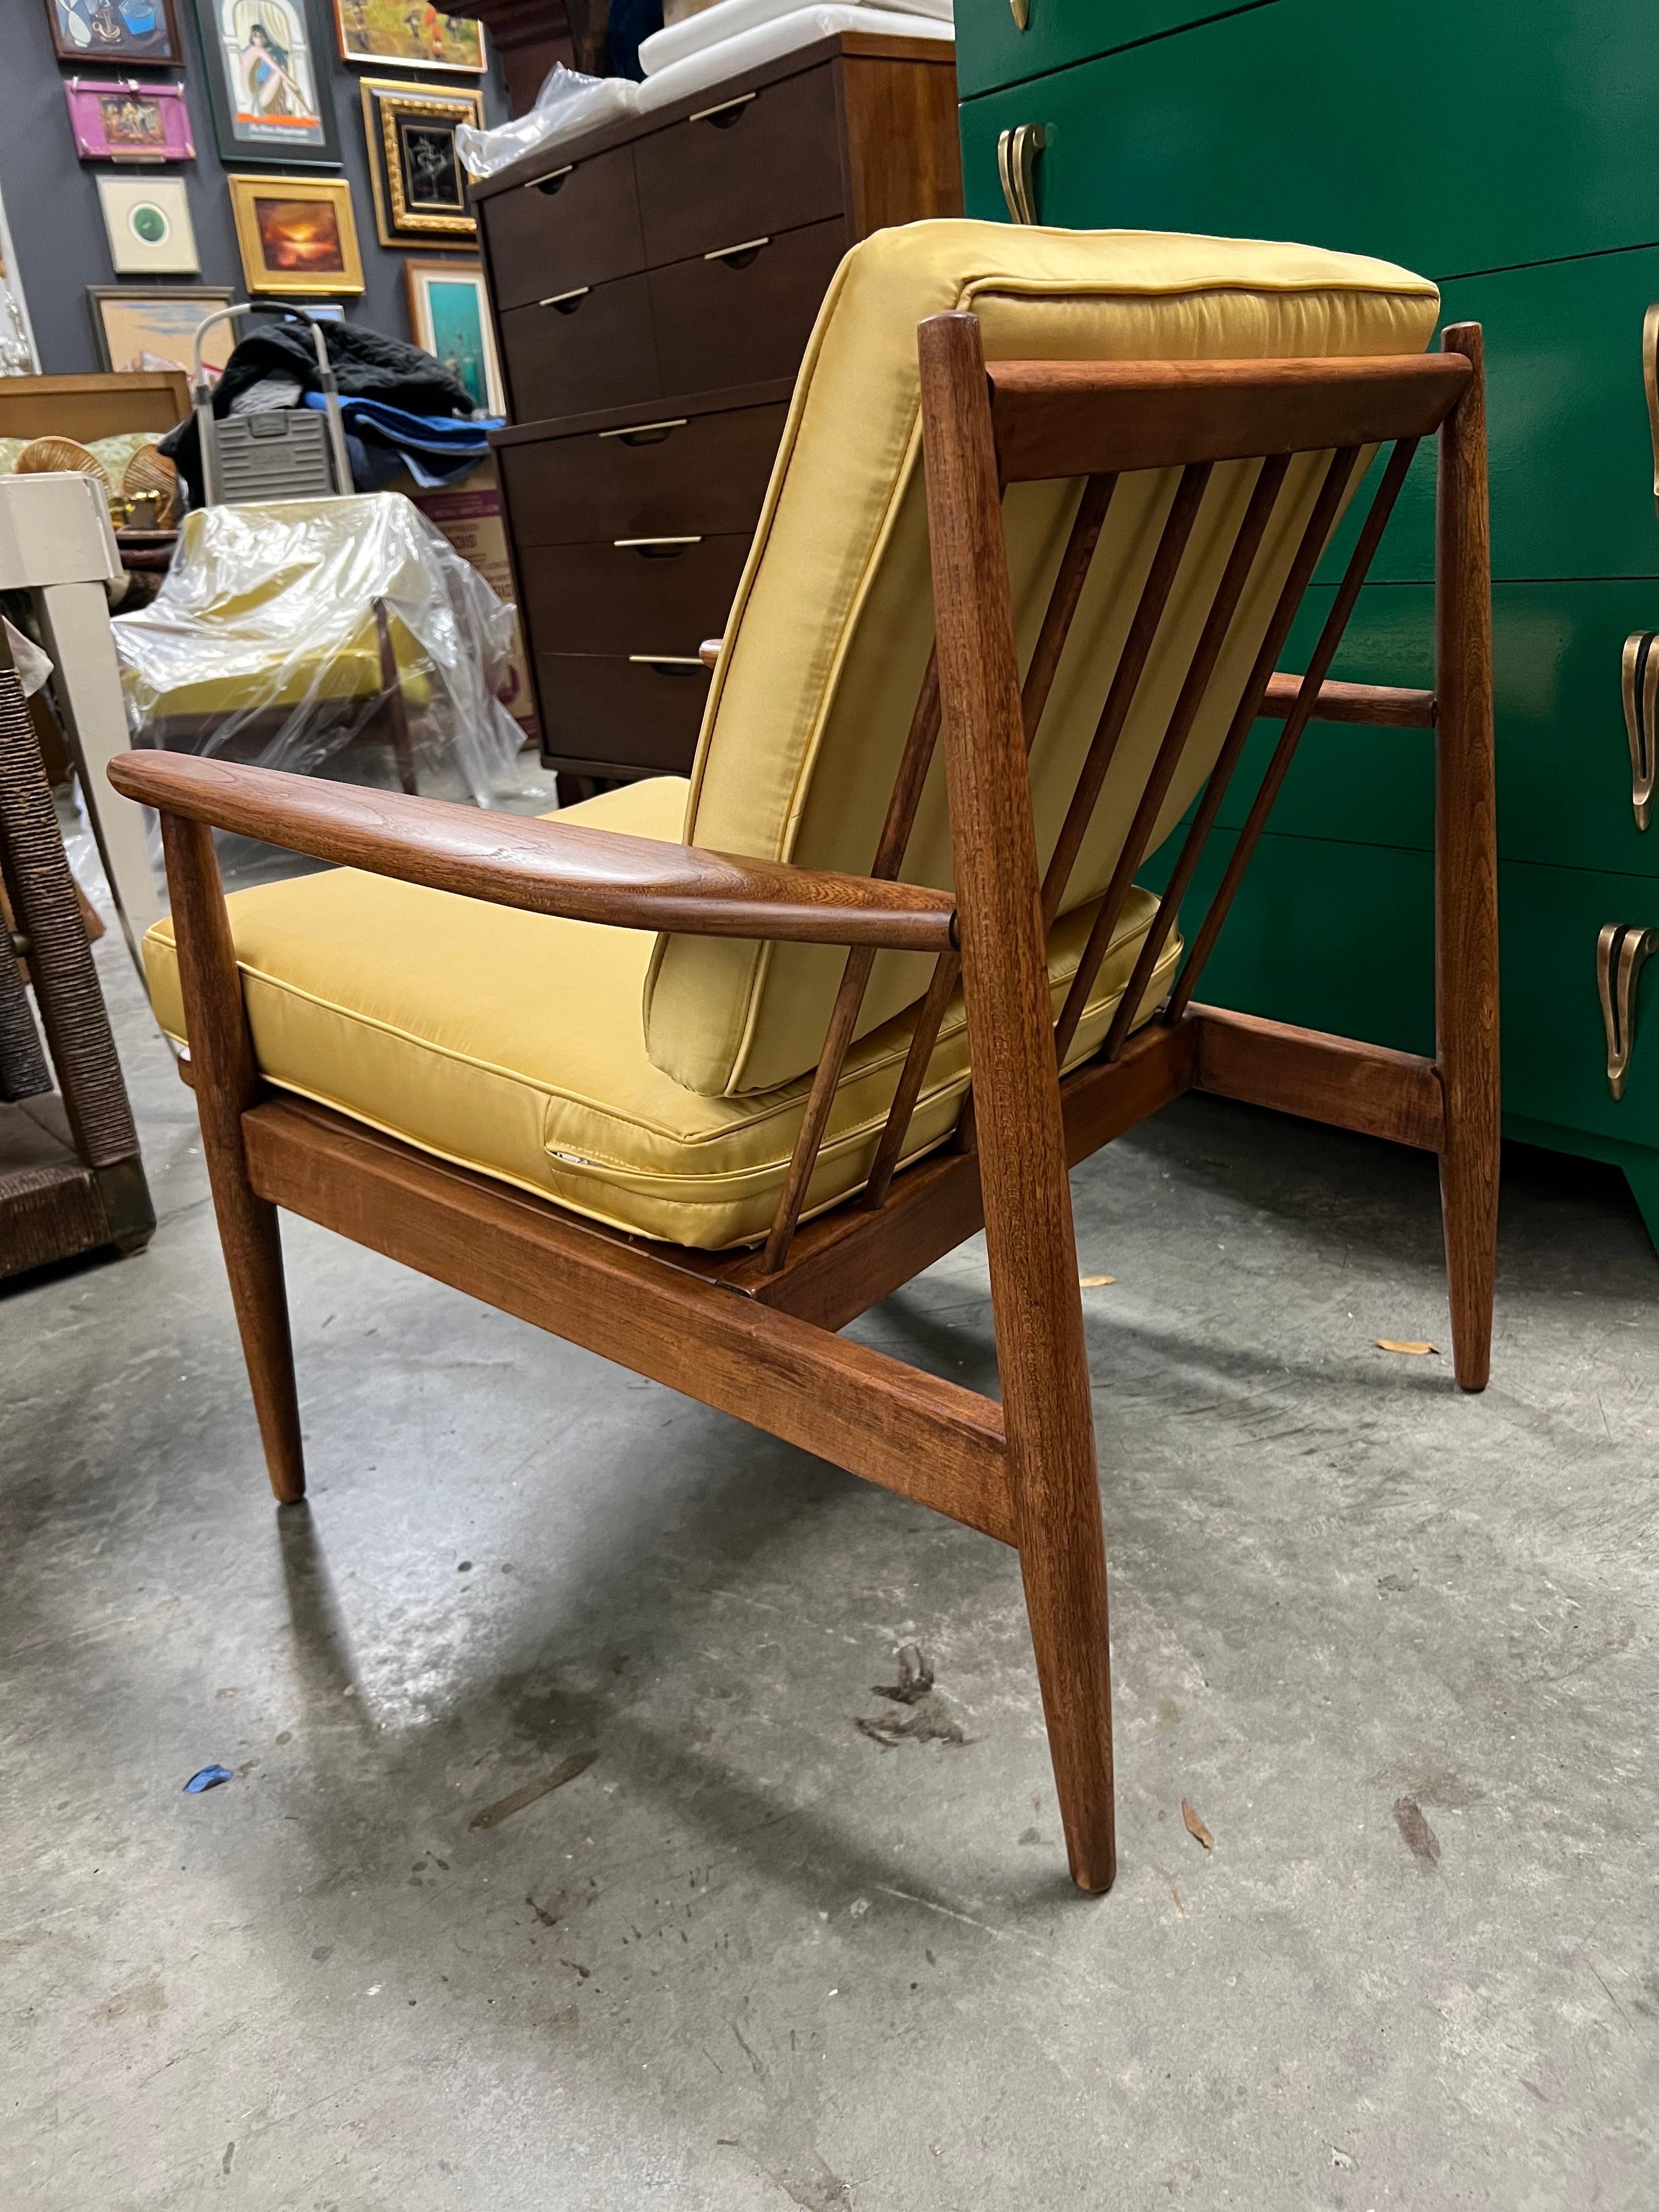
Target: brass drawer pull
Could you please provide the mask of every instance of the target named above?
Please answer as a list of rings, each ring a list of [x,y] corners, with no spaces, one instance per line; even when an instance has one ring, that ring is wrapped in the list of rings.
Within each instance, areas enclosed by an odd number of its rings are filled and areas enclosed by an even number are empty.
[[[1030,21],[1030,0],[1010,0],[1011,9],[1016,27],[1022,33],[1028,29]]]
[[[708,120],[716,129],[729,129],[740,118],[741,112],[757,97],[757,93],[751,91],[714,106],[692,113],[687,119],[690,124]]]
[[[1038,222],[1035,185],[1035,161],[1037,154],[1046,149],[1046,131],[1041,124],[1023,124],[1001,132],[998,143],[999,174],[1005,199],[1012,219],[1016,224],[1034,225]]]
[[[1632,775],[1632,800],[1637,827],[1643,831],[1650,828],[1656,781],[1656,717],[1659,711],[1659,633],[1645,632],[1632,635],[1625,642],[1622,661],[1622,693]]]
[[[676,675],[702,670],[704,665],[700,655],[690,655],[647,653],[632,653],[628,656],[630,664],[650,666],[664,672]]]
[[[585,286],[539,300],[537,304],[542,307],[550,307],[562,313],[568,315],[575,312],[580,302],[591,291],[591,286]]]
[[[670,558],[679,556],[686,548],[702,544],[702,536],[698,534],[623,538],[611,541],[615,550],[632,550],[644,558]]]
[[[1607,1036],[1608,1085],[1614,1101],[1624,1097],[1634,1036],[1637,982],[1643,967],[1651,954],[1659,950],[1659,930],[1609,924],[1600,930],[1597,950],[1597,982]]]
[[[568,179],[574,173],[574,164],[568,164],[527,182],[522,189],[536,191],[550,197],[556,194]]]
[[[1644,315],[1642,345],[1644,377],[1655,465],[1654,489],[1656,509],[1659,512],[1659,302],[1649,306]]]
[[[744,268],[750,265],[761,250],[771,242],[769,235],[707,252],[702,257],[706,262],[720,262],[734,268]]]
[[[601,440],[615,439],[631,446],[662,443],[675,430],[687,426],[687,417],[667,420],[611,429],[597,434]]]

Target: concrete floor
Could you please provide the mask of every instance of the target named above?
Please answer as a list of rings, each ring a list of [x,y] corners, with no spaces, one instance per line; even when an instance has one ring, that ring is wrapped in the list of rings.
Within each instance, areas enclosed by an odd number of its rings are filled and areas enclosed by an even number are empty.
[[[145,1256],[36,1278],[0,1295],[3,1732],[0,1771],[0,2203],[9,2212],[242,2205],[319,2212],[446,2207],[994,2212],[1065,2206],[1650,2208],[1659,2197],[1659,1782],[1653,1754],[1659,1264],[1616,1178],[1522,1156],[1507,1180],[1494,1384],[1462,1399],[1443,1359],[1389,1357],[1376,1338],[1446,1340],[1431,1163],[1212,1101],[1187,1100],[1090,1164],[1075,1183],[1089,1319],[1113,1577],[1122,1874],[1103,1901],[1068,1887],[1012,1553],[307,1226],[287,1240],[313,1499],[277,1516],[264,1486],[187,1097],[111,944],[101,948],[162,1221]],[[969,1245],[860,1325],[873,1341],[984,1385],[994,1371],[981,1249]],[[939,1740],[886,1746],[857,1723],[907,1717],[878,1695],[914,1642],[937,1670]],[[236,1778],[201,1797],[180,1785],[210,1760]],[[1214,1836],[1208,1851],[1182,1826],[1184,1798]]]

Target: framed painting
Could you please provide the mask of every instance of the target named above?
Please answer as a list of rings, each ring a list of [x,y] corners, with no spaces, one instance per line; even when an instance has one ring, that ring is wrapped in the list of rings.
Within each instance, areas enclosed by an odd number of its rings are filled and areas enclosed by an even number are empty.
[[[474,19],[447,15],[427,0],[333,0],[340,53],[346,62],[393,65],[482,76],[487,68],[483,26]]]
[[[120,64],[181,66],[185,59],[175,0],[45,0],[56,53],[60,59],[106,64]]]
[[[233,176],[228,179],[246,281],[250,292],[282,297],[331,298],[363,292],[363,276],[349,180],[302,177]]]
[[[39,374],[40,365],[3,204],[0,200],[0,376]]]
[[[479,88],[434,87],[403,81],[365,79],[362,85],[362,100],[380,243],[388,247],[420,246],[477,251],[477,222],[468,199],[466,173],[457,152],[456,132],[462,125],[484,127],[483,95]]]
[[[227,166],[339,167],[338,148],[333,125],[328,58],[317,30],[319,0],[194,0],[220,157]]]
[[[496,417],[506,415],[504,390],[495,349],[482,264],[412,260],[404,264],[411,333],[416,344],[438,359],[465,386],[480,411]]]
[[[102,369],[118,372],[176,368],[192,374],[195,330],[209,315],[231,304],[234,295],[228,287],[149,288],[125,287],[89,287],[88,296]],[[214,373],[222,371],[237,339],[236,325],[222,323],[209,336],[204,349],[204,363]]]
[[[96,181],[113,268],[117,275],[195,275],[201,267],[183,178],[131,178],[101,176]]]
[[[146,83],[137,80],[99,80],[76,76],[65,81],[64,88],[77,154],[81,161],[158,164],[193,160],[195,149],[183,87],[176,83]]]

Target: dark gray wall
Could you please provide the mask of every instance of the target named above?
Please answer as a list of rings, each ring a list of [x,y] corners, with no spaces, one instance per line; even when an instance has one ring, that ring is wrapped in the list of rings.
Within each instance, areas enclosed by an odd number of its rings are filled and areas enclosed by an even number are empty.
[[[44,373],[72,374],[100,367],[86,288],[119,283],[111,267],[95,179],[100,174],[138,174],[133,167],[83,163],[77,158],[63,84],[76,70],[54,58],[45,0],[0,0],[6,31],[0,58],[0,186]],[[402,266],[410,256],[379,246],[359,92],[362,77],[413,76],[393,69],[356,70],[338,61],[331,6],[319,7],[319,66],[329,66],[343,173],[350,181],[367,289],[360,300],[345,303],[349,320],[404,338],[410,335]],[[233,287],[238,298],[246,296],[225,176],[217,157],[192,0],[179,0],[188,59],[183,73],[198,157],[192,164],[170,165],[155,173],[185,177],[201,264],[200,277],[141,280],[155,284],[199,283]],[[483,82],[487,118],[493,125],[508,112],[497,60]],[[178,81],[179,71],[134,70],[141,80]],[[471,84],[478,80],[434,76],[424,82]],[[120,70],[89,66],[84,75],[110,78]]]

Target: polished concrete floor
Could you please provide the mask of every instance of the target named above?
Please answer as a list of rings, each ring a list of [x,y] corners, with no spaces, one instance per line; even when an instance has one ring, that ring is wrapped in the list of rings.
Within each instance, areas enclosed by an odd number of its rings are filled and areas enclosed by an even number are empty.
[[[287,1242],[313,1495],[278,1515],[264,1488],[188,1098],[110,943],[102,948],[161,1221],[144,1256],[39,1277],[0,1293],[0,2204],[9,2212],[206,2207],[716,2211],[1047,2212],[1047,2207],[1650,2208],[1659,2198],[1659,1773],[1655,1760],[1659,1264],[1616,1178],[1522,1155],[1507,1175],[1495,1380],[1483,1399],[1461,1397],[1443,1358],[1388,1355],[1376,1339],[1446,1340],[1431,1163],[1211,1101],[1187,1100],[1087,1165],[1075,1191],[1088,1314],[1114,1590],[1121,1875],[1104,1900],[1068,1887],[1012,1553],[307,1227]],[[874,1342],[980,1384],[994,1374],[981,1251],[969,1245],[859,1325]],[[881,1698],[919,1662],[937,1679],[919,1705]],[[234,1779],[201,1796],[181,1784],[210,1761]]]

